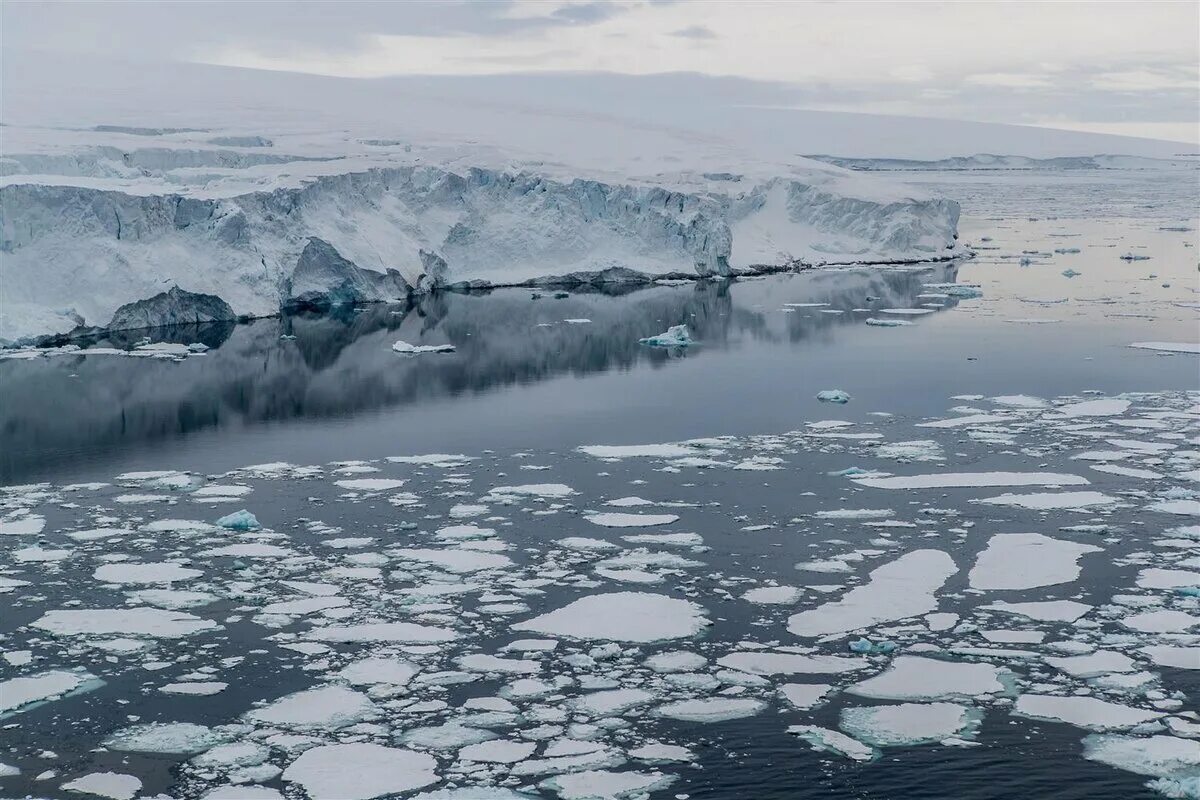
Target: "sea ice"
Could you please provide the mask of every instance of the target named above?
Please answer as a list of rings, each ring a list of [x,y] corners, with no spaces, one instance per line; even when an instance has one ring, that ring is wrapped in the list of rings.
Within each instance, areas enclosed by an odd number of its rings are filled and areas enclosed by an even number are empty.
[[[647,643],[694,636],[709,624],[702,607],[696,603],[653,593],[633,592],[617,592],[586,596],[556,610],[511,626],[513,630],[529,631],[572,639],[594,639],[636,643]]]
[[[990,590],[1021,590],[1070,582],[1077,579],[1081,571],[1077,561],[1084,555],[1103,551],[1101,547],[1055,539],[1034,533],[995,534],[989,541],[985,550],[981,552],[969,574],[970,585],[975,589]]]
[[[282,776],[284,780],[300,784],[311,800],[363,800],[409,792],[438,781],[436,758],[427,754],[369,743],[326,745],[307,750],[288,766]]]

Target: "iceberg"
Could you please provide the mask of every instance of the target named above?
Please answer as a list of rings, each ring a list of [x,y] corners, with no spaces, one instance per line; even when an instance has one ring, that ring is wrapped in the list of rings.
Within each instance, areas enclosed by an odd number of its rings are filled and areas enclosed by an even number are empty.
[[[673,347],[687,347],[693,343],[686,325],[670,326],[667,331],[658,335],[639,339],[639,343],[651,346],[672,348]]]

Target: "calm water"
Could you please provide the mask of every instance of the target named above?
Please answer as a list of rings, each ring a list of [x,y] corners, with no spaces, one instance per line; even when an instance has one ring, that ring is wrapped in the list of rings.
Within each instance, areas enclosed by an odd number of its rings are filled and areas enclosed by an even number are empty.
[[[438,295],[413,304],[162,333],[163,340],[206,342],[212,350],[179,363],[117,356],[71,356],[0,362],[0,484],[52,483],[50,488],[7,493],[4,506],[45,517],[42,536],[7,536],[3,577],[30,582],[4,594],[0,649],[32,653],[31,664],[0,663],[0,680],[52,668],[86,667],[106,685],[1,719],[0,760],[22,771],[0,781],[3,796],[61,797],[66,779],[106,770],[138,776],[147,796],[199,797],[228,778],[228,769],[184,767],[187,757],[96,749],[104,736],[137,722],[230,724],[256,704],[322,683],[348,655],[289,651],[311,622],[340,622],[340,608],[285,621],[258,617],[264,604],[291,598],[280,581],[337,582],[361,619],[400,619],[455,628],[465,639],[429,653],[392,645],[350,650],[408,657],[428,672],[455,670],[460,653],[494,653],[516,637],[509,625],[599,591],[659,591],[702,603],[713,623],[698,640],[651,646],[597,669],[548,662],[544,674],[652,687],[658,702],[672,698],[636,664],[652,650],[694,649],[714,661],[746,641],[770,648],[802,644],[845,655],[845,641],[800,641],[785,629],[790,614],[839,596],[841,585],[863,583],[867,572],[915,548],[944,548],[959,567],[938,594],[938,610],[970,617],[982,601],[1072,599],[1103,608],[1095,627],[1041,624],[1051,640],[1076,638],[1131,652],[1138,646],[1106,604],[1133,588],[1139,569],[1182,554],[1149,543],[1179,519],[1143,510],[1167,486],[1089,470],[1072,457],[1096,438],[1023,417],[981,430],[917,428],[924,419],[954,416],[955,395],[1082,396],[1086,393],[1169,392],[1175,412],[1153,399],[1134,405],[1140,421],[1177,418],[1181,392],[1200,389],[1200,358],[1129,348],[1134,341],[1195,342],[1199,335],[1194,175],[919,175],[912,178],[965,201],[962,239],[980,246],[974,260],[919,268],[830,270],[767,278],[533,299],[528,290]],[[749,687],[769,705],[756,716],[712,724],[686,723],[631,711],[631,727],[591,734],[594,741],[626,749],[648,735],[692,749],[695,763],[626,766],[677,776],[657,797],[732,798],[1150,798],[1147,778],[1080,758],[1083,729],[1016,718],[1003,701],[989,706],[971,746],[888,747],[870,764],[812,751],[785,729],[798,723],[836,729],[842,708],[872,704],[842,695],[807,713],[775,700],[774,687]],[[212,593],[213,601],[187,610],[224,627],[125,653],[29,627],[50,609],[141,606],[140,585],[112,585],[92,578],[113,557],[192,565],[204,575],[170,587]],[[1081,474],[1126,505],[1083,513],[974,505],[982,497],[1023,489],[867,491],[831,473],[853,466],[897,472],[1040,470]],[[1100,520],[1113,535],[1069,535],[1105,549],[1086,558],[1081,579],[1050,588],[980,597],[967,572],[993,533],[1039,532]],[[395,548],[444,546],[432,531],[455,522],[494,526],[513,564],[482,580],[489,595],[413,608],[400,598],[407,586],[469,579],[411,566],[379,578],[330,578],[339,567],[407,563]],[[708,549],[660,547],[699,564],[647,566],[654,584],[598,578],[590,557],[560,545],[563,537],[598,537],[635,552],[622,534],[699,533]],[[470,697],[492,697],[509,678],[493,676],[410,691],[415,699],[445,703],[423,715],[388,707],[385,729],[344,728],[337,741],[387,741],[457,714]],[[601,461],[572,451],[579,445],[652,443],[725,435],[723,465],[701,470],[656,458]],[[936,439],[945,461],[907,464],[876,459],[869,439],[759,438],[832,417],[893,441]],[[162,519],[209,520],[244,506],[271,532],[252,539],[224,531],[148,534],[138,527]],[[603,503],[634,494],[681,518],[666,527],[607,529],[587,520],[587,510],[647,512]],[[574,496],[486,503],[478,517],[460,511],[496,485],[567,484]],[[745,589],[778,581],[806,589],[797,606],[759,606],[738,599]],[[908,527],[884,528],[814,516],[832,508],[889,508]],[[881,631],[906,648],[920,642],[982,644],[969,632],[937,634],[901,622]],[[158,688],[204,669],[229,687],[212,697],[167,695]],[[682,353],[643,347],[636,339],[687,323],[698,344]],[[286,546],[283,558],[221,557],[208,550],[230,539]],[[1160,686],[1196,708],[1197,671],[1163,667]],[[411,497],[338,488],[334,479],[402,478]],[[477,460],[446,466],[395,464],[380,459],[433,452],[472,455]],[[216,473],[279,460],[323,467],[321,474]],[[198,477],[183,491],[118,473],[180,469]],[[797,571],[794,563],[835,558],[849,549],[859,554],[845,575]],[[245,498],[209,503],[183,493],[202,483],[248,487]],[[982,299],[920,298],[929,283],[978,284]],[[865,318],[940,302],[902,328],[868,327]],[[439,755],[442,778],[461,785],[502,782],[451,766],[453,750]],[[456,345],[455,353],[402,357],[389,350],[395,341]],[[1061,680],[1043,664],[1003,660],[1028,685]],[[774,471],[729,468],[746,457],[780,458]],[[831,407],[814,399],[823,388],[850,392],[850,404]],[[46,559],[16,553],[38,541],[70,554]],[[90,541],[65,534],[106,525],[123,532]],[[848,683],[843,676],[775,676],[770,681]],[[337,536],[373,539],[341,550],[322,543]],[[956,508],[960,517],[920,517],[925,507]],[[524,611],[485,611],[488,603],[526,603]],[[78,490],[59,488],[81,480],[116,484]],[[984,613],[992,628],[1023,624]],[[268,763],[285,767],[291,758],[274,751]]]

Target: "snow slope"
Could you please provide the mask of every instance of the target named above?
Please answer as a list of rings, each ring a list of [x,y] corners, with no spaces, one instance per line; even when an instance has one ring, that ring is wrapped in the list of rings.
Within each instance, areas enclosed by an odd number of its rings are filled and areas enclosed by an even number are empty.
[[[322,286],[358,286],[349,299],[387,300],[439,286],[520,284],[564,276],[623,281],[638,275],[709,275],[782,266],[936,260],[956,255],[957,203],[788,153],[786,129],[772,147],[706,131],[642,123],[618,116],[475,102],[389,90],[385,84],[184,65],[156,70],[109,64],[101,71],[72,72],[56,84],[53,70],[32,71],[3,95],[3,151],[0,160],[0,340],[10,341],[108,324],[118,308],[172,288],[220,297],[239,315],[268,316],[293,299],[293,281],[304,282],[303,299],[319,296]],[[311,257],[303,279],[294,271],[310,243],[321,255],[315,274]]]

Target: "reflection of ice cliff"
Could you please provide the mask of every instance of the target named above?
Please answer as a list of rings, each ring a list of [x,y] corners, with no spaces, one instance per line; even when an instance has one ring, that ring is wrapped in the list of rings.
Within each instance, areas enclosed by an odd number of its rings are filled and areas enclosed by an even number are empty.
[[[67,356],[0,363],[7,401],[0,409],[0,429],[5,441],[1,472],[11,477],[51,459],[104,450],[119,442],[162,440],[207,428],[309,417],[333,417],[573,374],[628,368],[640,363],[665,367],[672,355],[637,344],[637,338],[660,332],[666,324],[686,323],[703,349],[738,347],[742,340],[793,342],[824,335],[848,324],[862,324],[852,308],[914,305],[924,282],[953,281],[958,267],[952,263],[913,270],[844,270],[806,273],[735,284],[709,281],[679,286],[655,286],[617,294],[595,292],[533,301],[529,290],[499,290],[488,293],[436,293],[409,305],[377,305],[325,314],[305,313],[233,326],[215,324],[157,332],[185,342],[201,340],[214,349],[178,363],[113,356]],[[790,294],[848,313],[781,313],[777,296],[781,280]],[[389,349],[396,338],[419,344],[454,343],[456,353],[414,358],[398,356]],[[115,335],[98,343],[127,347],[130,337]],[[566,324],[564,319],[589,319],[587,324]]]

